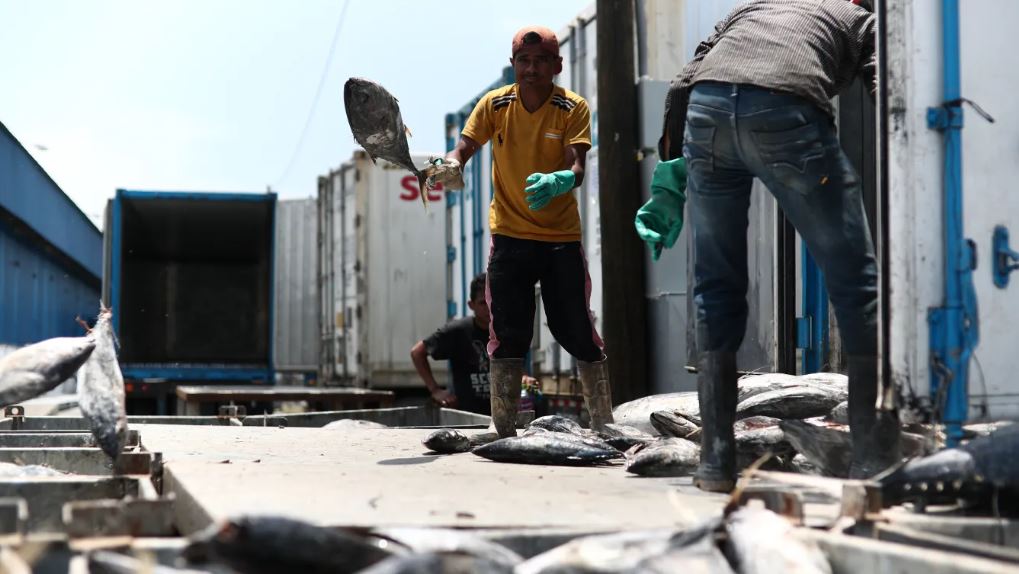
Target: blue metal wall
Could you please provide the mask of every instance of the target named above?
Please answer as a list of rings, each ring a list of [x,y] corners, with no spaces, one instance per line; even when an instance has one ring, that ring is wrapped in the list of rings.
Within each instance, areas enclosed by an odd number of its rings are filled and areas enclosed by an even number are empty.
[[[56,336],[81,335],[83,330],[74,322],[76,315],[92,321],[98,310],[100,292],[102,237],[99,231],[43,170],[4,126],[0,123],[0,345],[21,345]]]

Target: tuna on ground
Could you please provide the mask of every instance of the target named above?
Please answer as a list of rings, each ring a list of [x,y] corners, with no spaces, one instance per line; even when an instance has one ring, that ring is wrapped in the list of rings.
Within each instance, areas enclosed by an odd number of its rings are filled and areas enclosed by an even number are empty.
[[[471,447],[470,440],[466,435],[459,431],[454,429],[439,429],[429,434],[422,442],[424,446],[435,452],[442,454],[447,454],[460,453],[469,451]]]
[[[594,439],[561,432],[544,431],[535,434],[503,438],[476,448],[472,452],[477,455],[493,461],[528,464],[563,465],[571,466],[603,464],[622,457],[622,453],[606,443]]]

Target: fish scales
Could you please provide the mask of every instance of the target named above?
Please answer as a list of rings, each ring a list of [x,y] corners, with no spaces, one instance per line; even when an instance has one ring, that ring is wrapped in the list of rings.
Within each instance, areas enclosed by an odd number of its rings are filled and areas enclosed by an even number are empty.
[[[40,395],[52,389],[75,374],[93,353],[96,344],[90,337],[59,337],[45,340],[16,350],[0,359],[0,406],[13,405]]]
[[[644,432],[651,433],[657,432],[650,422],[650,414],[656,411],[675,411],[696,424],[700,425],[699,409],[697,393],[692,391],[679,392],[654,395],[634,400],[616,406],[613,411],[613,418],[616,423],[631,426]]]
[[[393,556],[382,561],[367,569],[363,570],[358,574],[513,574],[514,570],[512,566],[467,553],[453,552],[424,552],[402,556]]]
[[[783,419],[801,419],[825,415],[829,413],[833,407],[844,400],[842,394],[834,389],[826,389],[816,385],[806,385],[790,388],[763,392],[738,403],[737,408],[737,418],[742,418],[758,415],[768,416]]]
[[[277,516],[242,516],[217,523],[193,536],[184,554],[192,563],[210,561],[222,564],[244,574],[273,574],[285,572],[298,572],[310,574],[354,574],[389,557],[393,554],[367,539],[347,532],[321,527],[301,521]]]
[[[700,426],[691,421],[685,417],[678,411],[655,411],[650,414],[650,425],[663,436],[668,437],[687,438],[692,436],[700,430]]]
[[[832,574],[831,565],[816,543],[800,536],[790,521],[769,510],[753,507],[743,507],[731,514],[726,521],[728,556],[734,557],[738,571],[742,574],[768,574],[776,572],[794,572],[798,574]]]
[[[422,201],[427,205],[426,177],[414,164],[410,154],[407,138],[407,129],[404,124],[397,99],[378,83],[362,78],[349,78],[344,87],[344,101],[347,118],[354,138],[365,150],[374,162],[379,157],[408,170],[417,177]]]
[[[605,463],[623,456],[621,452],[606,443],[587,437],[581,437],[567,433],[546,431],[535,434],[500,439],[474,449],[473,454],[498,462],[555,465],[588,465]]]
[[[689,476],[698,466],[700,454],[700,448],[698,444],[685,439],[675,438],[666,438],[649,445],[627,459],[626,471],[642,476],[658,477]]]
[[[574,434],[582,434],[582,427],[575,421],[567,417],[560,415],[548,415],[542,417],[536,418],[527,425],[527,429],[539,428],[555,432],[562,432]]]
[[[95,349],[83,367],[78,390],[80,408],[84,417],[89,421],[90,429],[101,449],[112,459],[117,459],[126,442],[128,427],[125,403],[125,387],[117,356],[112,324],[112,310],[101,308],[96,324],[90,332],[95,341]]]
[[[470,440],[466,435],[459,431],[454,429],[439,429],[429,434],[422,442],[426,447],[435,452],[442,454],[450,454],[466,452],[470,450],[471,446]]]
[[[522,562],[523,558],[519,554],[496,542],[491,541],[468,530],[449,528],[427,527],[385,527],[374,529],[371,533],[398,542],[414,552],[456,553],[467,554],[512,567]]]

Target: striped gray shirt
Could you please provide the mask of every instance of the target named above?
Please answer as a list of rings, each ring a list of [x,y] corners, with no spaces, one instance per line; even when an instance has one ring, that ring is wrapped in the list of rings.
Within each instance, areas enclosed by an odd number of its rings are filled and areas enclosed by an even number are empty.
[[[694,57],[672,83],[666,102],[666,130],[681,136],[689,88],[700,81],[748,84],[796,94],[812,102],[829,115],[835,116],[831,99],[851,83],[856,76],[861,76],[873,96],[876,88],[875,17],[871,12],[846,0],[749,0],[738,5],[716,25],[714,33],[697,46]],[[671,139],[673,149],[682,144]],[[669,115],[669,110],[674,107],[678,113]]]

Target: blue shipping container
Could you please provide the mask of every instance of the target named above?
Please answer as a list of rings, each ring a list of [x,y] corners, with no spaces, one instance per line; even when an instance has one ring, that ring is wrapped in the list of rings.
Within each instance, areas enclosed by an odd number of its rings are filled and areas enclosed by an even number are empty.
[[[272,381],[273,302],[276,194],[161,192],[118,190],[107,209],[106,267],[103,288],[115,309],[114,322],[119,339],[121,367],[127,379],[158,379],[171,381],[246,380]]]
[[[52,337],[82,335],[82,329],[74,322],[77,316],[93,321],[99,307],[102,246],[102,234],[45,172],[4,125],[0,123],[0,346],[20,346]]]

